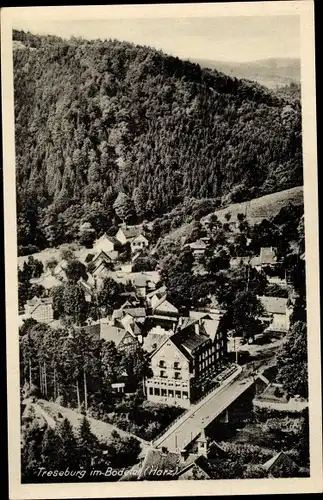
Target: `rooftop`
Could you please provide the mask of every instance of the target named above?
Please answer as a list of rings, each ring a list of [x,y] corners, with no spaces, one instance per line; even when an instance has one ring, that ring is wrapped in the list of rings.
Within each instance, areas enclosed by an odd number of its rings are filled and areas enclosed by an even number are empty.
[[[268,314],[285,314],[288,302],[288,299],[286,298],[267,296],[258,296],[259,300],[260,300],[263,307]]]

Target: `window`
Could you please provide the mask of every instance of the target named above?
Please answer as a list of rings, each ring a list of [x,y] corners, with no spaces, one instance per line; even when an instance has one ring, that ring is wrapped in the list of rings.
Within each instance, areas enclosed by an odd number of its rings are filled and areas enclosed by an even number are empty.
[[[181,397],[181,391],[177,391],[179,390],[175,391],[175,394],[176,398],[180,399]]]
[[[183,392],[183,399],[188,399],[188,392],[184,391]]]
[[[161,395],[162,397],[166,397],[167,395],[167,390],[165,389],[161,389]]]
[[[174,396],[174,391],[172,390],[168,390],[168,396],[173,398]]]
[[[166,367],[166,364],[164,360],[160,360],[159,362],[159,366],[162,367]]]
[[[160,373],[160,377],[162,378],[166,378],[167,376],[165,371],[163,370],[161,370]]]
[[[177,379],[181,379],[181,373],[179,372],[175,372],[174,374],[174,378]]]
[[[159,388],[155,388],[155,395],[158,396],[160,395],[160,389]]]
[[[149,394],[152,395],[153,395],[153,388],[151,387],[149,387]]]
[[[174,369],[179,370],[177,369],[181,369],[180,363],[178,362],[174,362]]]

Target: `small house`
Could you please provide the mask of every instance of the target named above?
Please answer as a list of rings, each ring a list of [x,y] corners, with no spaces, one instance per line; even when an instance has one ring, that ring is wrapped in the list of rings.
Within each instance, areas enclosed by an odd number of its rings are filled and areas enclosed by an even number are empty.
[[[290,317],[292,309],[289,299],[285,298],[278,297],[264,296],[258,296],[259,299],[262,305],[264,312],[263,316],[260,318],[267,326],[266,330],[269,331],[287,332],[289,328],[290,321]]]
[[[149,247],[149,242],[145,235],[142,233],[139,234],[133,239],[130,244],[131,244],[131,250],[132,254],[136,254],[144,250]]]
[[[25,314],[37,321],[41,323],[49,323],[53,321],[54,317],[53,312],[52,301],[52,297],[44,298],[35,297],[27,302],[24,307],[25,311]]]
[[[103,251],[107,254],[112,254],[116,259],[118,256],[118,249],[119,251],[121,246],[119,241],[114,237],[108,236],[107,234],[103,234],[95,243],[93,246],[92,252],[99,253]]]

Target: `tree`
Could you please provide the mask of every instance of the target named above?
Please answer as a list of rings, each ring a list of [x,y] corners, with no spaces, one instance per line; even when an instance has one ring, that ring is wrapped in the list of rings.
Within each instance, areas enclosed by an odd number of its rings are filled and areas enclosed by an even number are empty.
[[[243,292],[238,292],[228,312],[228,316],[231,320],[230,325],[234,331],[236,336],[242,336],[246,338],[252,338],[257,334],[261,333],[264,329],[264,326],[259,319],[263,312],[263,309],[260,301],[257,296],[249,291],[241,291]]]
[[[22,482],[26,482],[30,483],[35,482],[39,469],[42,465],[42,459],[41,455],[43,435],[44,431],[34,419],[31,424],[23,431],[22,436],[22,440],[23,444],[21,456]]]
[[[65,268],[65,273],[67,278],[70,282],[75,284],[76,283],[81,279],[82,279],[87,282],[88,275],[87,277],[87,272],[86,267],[84,264],[77,260],[72,260],[67,263],[67,264]]]
[[[121,365],[124,370],[127,374],[128,379],[131,386],[134,390],[138,388],[144,377],[152,376],[152,372],[150,366],[150,362],[148,353],[142,349],[142,348],[138,343],[138,346],[130,351],[125,351],[122,356]]]
[[[100,307],[105,307],[107,314],[111,314],[115,308],[120,305],[120,294],[123,290],[123,286],[115,281],[111,277],[106,277],[103,281],[102,287],[98,294],[98,303]]]
[[[109,445],[112,449],[112,455],[111,460],[114,467],[129,466],[134,464],[141,450],[141,446],[137,438],[131,437],[121,437],[117,431],[112,431],[110,440]]]
[[[120,192],[117,197],[113,205],[115,212],[120,219],[124,222],[130,221],[131,219],[134,215],[134,209],[132,201],[124,192]]]
[[[96,436],[92,433],[90,424],[88,419],[84,416],[81,421],[81,423],[78,432],[78,446],[79,466],[85,470],[89,470],[93,464],[93,462],[98,452],[98,440]]]
[[[74,252],[72,248],[68,246],[64,247],[63,247],[60,252],[60,259],[67,262],[71,262],[75,257]]]
[[[55,319],[58,319],[62,317],[65,313],[64,293],[65,287],[64,285],[60,285],[52,288],[51,292],[52,302],[53,314]]]
[[[95,232],[93,231],[84,231],[80,234],[79,239],[79,243],[87,248],[92,248],[93,244],[95,240]]]
[[[41,455],[43,466],[47,469],[59,469],[62,465],[60,452],[61,454],[62,442],[61,437],[53,428],[49,427],[45,430],[42,442],[41,451]],[[66,466],[69,464],[63,464]]]
[[[87,311],[87,303],[85,297],[84,291],[79,284],[67,283],[64,287],[63,297],[64,305],[64,314],[72,318],[73,322],[77,324],[81,324],[85,320]]]
[[[110,387],[113,382],[117,380],[118,376],[120,376],[122,372],[122,367],[121,363],[122,361],[122,357],[121,353],[117,349],[114,342],[110,341],[103,341],[101,348],[101,358],[102,368],[104,376],[105,385]]]
[[[63,468],[68,466],[72,470],[78,469],[80,465],[80,461],[78,443],[72,427],[70,421],[65,417],[62,422],[58,425],[57,432],[60,439],[59,455],[60,467]]]
[[[307,327],[305,322],[298,321],[292,325],[288,334],[287,339],[281,350],[280,354],[277,357],[277,367],[278,369],[277,380],[283,384],[284,388],[290,396],[294,396],[298,395],[305,398],[308,398],[308,370],[307,347]]]

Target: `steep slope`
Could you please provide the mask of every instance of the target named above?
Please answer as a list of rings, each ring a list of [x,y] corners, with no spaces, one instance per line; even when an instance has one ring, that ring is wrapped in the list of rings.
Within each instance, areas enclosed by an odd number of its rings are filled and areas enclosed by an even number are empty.
[[[218,206],[229,201],[237,202],[302,184],[301,109],[299,101],[288,102],[288,98],[280,98],[259,85],[238,80],[213,70],[203,69],[198,65],[169,56],[150,48],[117,41],[89,41],[77,39],[65,40],[51,36],[37,36],[14,31],[15,48],[14,53],[14,78],[16,134],[16,171],[18,195],[18,240],[20,245],[36,244],[39,248],[73,238],[79,222],[90,219],[98,233],[124,216],[151,220],[157,215],[168,211],[186,198],[216,198]],[[127,210],[115,213],[113,204],[119,192],[128,194]]]

